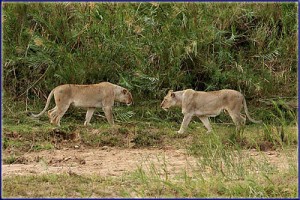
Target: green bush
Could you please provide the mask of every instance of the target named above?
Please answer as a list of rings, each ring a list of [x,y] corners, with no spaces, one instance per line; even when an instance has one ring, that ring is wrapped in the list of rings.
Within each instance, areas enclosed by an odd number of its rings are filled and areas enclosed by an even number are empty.
[[[250,96],[273,95],[281,91],[290,95],[296,95],[296,77],[297,65],[296,52],[297,30],[297,5],[293,3],[242,3],[162,3],[158,4],[150,3],[32,3],[5,3],[3,8],[4,80],[4,88],[14,95],[19,95],[29,89],[29,94],[42,94],[49,91],[58,84],[69,83],[95,83],[103,81],[109,81],[126,86],[136,92],[155,98],[158,92],[163,94],[166,88],[181,89],[191,87],[195,89],[208,90],[230,87],[234,89],[240,89]],[[282,90],[283,84],[290,86]]]
[[[3,3],[3,85],[5,96],[17,100],[27,100],[26,105],[34,105],[43,100],[56,85],[68,83],[87,84],[108,81],[126,87],[132,91],[136,105],[144,105],[143,102],[151,100],[161,100],[169,89],[178,90],[189,88],[208,91],[229,88],[241,91],[248,100],[281,96],[286,97],[296,97],[297,90],[297,3],[292,3]],[[258,102],[252,102],[256,106],[261,107],[266,106]]]

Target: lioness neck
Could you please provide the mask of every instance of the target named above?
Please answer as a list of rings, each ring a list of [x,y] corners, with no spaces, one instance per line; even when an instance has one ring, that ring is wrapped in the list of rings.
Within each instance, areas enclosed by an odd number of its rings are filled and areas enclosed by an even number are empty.
[[[177,92],[173,92],[175,93],[175,97],[177,101],[176,102],[175,106],[177,106],[181,107],[182,105],[182,100],[184,91],[175,91]]]
[[[114,85],[114,89],[115,95],[116,100],[118,100],[118,98],[124,88],[117,85]]]

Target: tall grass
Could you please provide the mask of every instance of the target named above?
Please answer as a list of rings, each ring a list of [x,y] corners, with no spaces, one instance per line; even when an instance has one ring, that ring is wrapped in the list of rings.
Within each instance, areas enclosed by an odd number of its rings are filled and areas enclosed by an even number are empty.
[[[297,175],[297,170],[295,164],[290,164],[284,172],[276,166],[272,165],[260,151],[256,153],[262,157],[259,159],[252,157],[244,151],[232,151],[227,148],[223,148],[218,144],[217,147],[213,146],[201,149],[198,162],[196,166],[190,166],[192,171],[183,170],[174,177],[168,178],[171,169],[167,169],[162,166],[168,165],[164,159],[161,166],[149,164],[148,168],[138,168],[131,176],[133,187],[125,189],[126,193],[140,197],[229,197],[285,197],[295,197],[297,194],[297,185],[296,181],[287,181],[287,175],[291,178]],[[283,182],[280,177],[285,177]]]
[[[297,39],[297,4],[293,3],[3,3],[3,68],[4,88],[7,95],[19,99],[23,99],[27,97],[29,101],[36,97],[44,97],[51,89],[59,84],[68,83],[87,84],[108,81],[130,88],[137,100],[161,98],[168,89],[178,90],[188,88],[193,88],[199,90],[213,90],[225,88],[230,88],[240,90],[250,98],[267,97],[279,95],[290,96],[296,96],[296,81],[297,61],[296,57]]]

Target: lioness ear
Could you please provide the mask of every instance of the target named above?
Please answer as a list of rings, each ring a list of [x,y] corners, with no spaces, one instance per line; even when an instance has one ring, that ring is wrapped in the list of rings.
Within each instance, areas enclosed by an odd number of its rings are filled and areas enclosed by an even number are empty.
[[[125,94],[127,93],[127,90],[125,89],[123,89],[122,93]]]
[[[173,92],[173,90],[169,90],[168,93],[169,94]]]
[[[175,93],[173,92],[171,92],[171,97],[174,98],[175,97]]]

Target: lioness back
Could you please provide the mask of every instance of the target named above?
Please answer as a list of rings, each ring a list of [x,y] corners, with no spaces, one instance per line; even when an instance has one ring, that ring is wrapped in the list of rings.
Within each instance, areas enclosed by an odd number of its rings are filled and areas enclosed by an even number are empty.
[[[243,95],[240,92],[233,90],[226,89],[217,91],[211,91],[207,92],[201,91],[197,91],[190,89],[188,89],[184,91],[182,101],[182,107],[183,113],[190,112],[196,112],[194,113],[200,115],[208,113],[213,113],[210,115],[217,115],[222,109],[226,109],[236,103],[242,104],[243,99]]]
[[[54,89],[54,97],[56,102],[64,102],[62,101],[68,102],[72,104],[77,107],[102,107],[102,101],[104,100],[109,101],[113,101],[114,95],[114,90],[117,86],[108,82],[102,82],[102,83],[87,85],[68,84],[62,85],[59,86]]]

